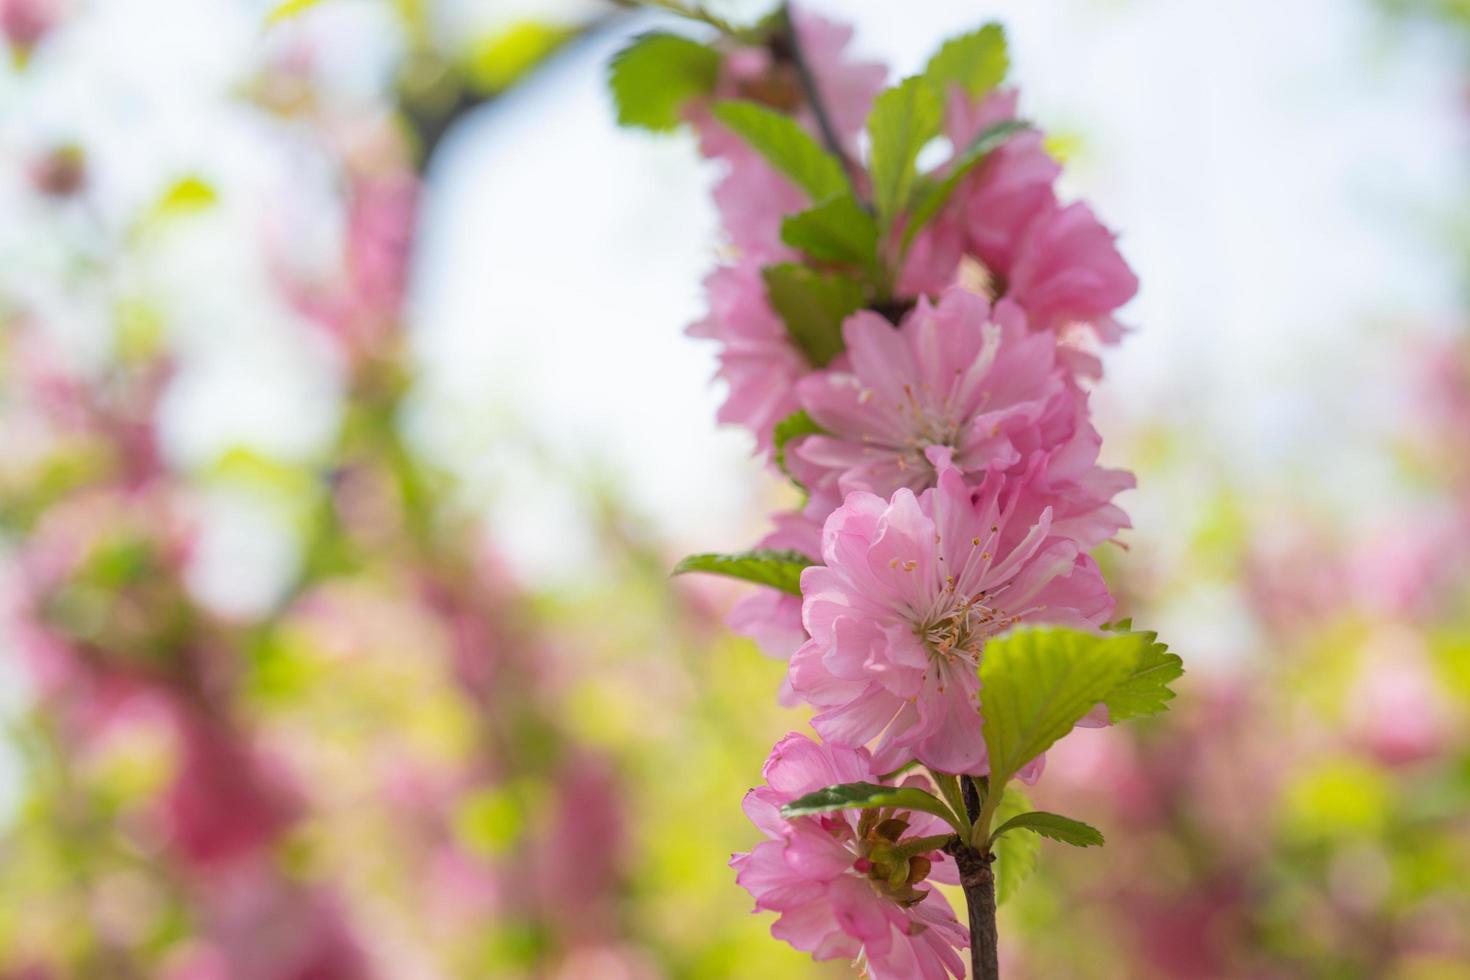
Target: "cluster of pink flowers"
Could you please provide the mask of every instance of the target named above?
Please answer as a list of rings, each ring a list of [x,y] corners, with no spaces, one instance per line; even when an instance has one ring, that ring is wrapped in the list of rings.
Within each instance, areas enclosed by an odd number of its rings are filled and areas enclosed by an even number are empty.
[[[803,508],[781,516],[761,547],[799,552],[814,563],[801,574],[799,596],[768,589],[741,602],[731,623],[790,664],[784,698],[808,704],[821,745],[793,735],[780,742],[766,767],[767,787],[752,792],[745,809],[769,840],[733,862],[758,907],[782,913],[772,933],[819,958],[857,958],[874,977],[964,975],[956,950],[969,942],[943,897],[873,872],[874,829],[842,811],[822,817],[780,818],[777,804],[833,783],[874,780],[916,761],[944,774],[987,774],[977,670],[988,639],[1024,621],[1096,630],[1111,616],[1114,600],[1089,552],[1129,524],[1113,497],[1133,485],[1131,474],[1099,466],[1100,437],[1090,421],[1087,387],[1101,375],[1095,344],[1116,342],[1123,332],[1115,314],[1138,288],[1110,233],[1085,204],[1059,201],[1054,185],[1061,168],[1034,130],[1018,130],[963,177],[942,208],[915,236],[894,273],[895,293],[844,320],[841,353],[823,365],[812,363],[768,298],[763,268],[803,258],[780,238],[782,219],[810,205],[804,193],[700,104],[687,110],[705,152],[726,169],[716,191],[730,256],[708,279],[709,313],[690,333],[718,342],[719,375],[729,390],[719,420],[747,427],[764,457],[808,492]],[[789,113],[815,137],[834,137],[847,159],[857,159],[858,135],[887,72],[847,56],[850,30],[798,12],[791,23],[800,51],[793,57],[786,42],[724,51],[716,96],[753,100]],[[958,83],[944,93],[944,130],[958,153],[981,134],[1017,117],[1014,90],[972,92]],[[827,134],[798,75],[804,67],[826,107]],[[776,426],[801,412],[800,436],[779,437]],[[945,866],[940,854],[928,854],[913,882]],[[926,819],[899,813],[909,835]],[[861,195],[869,177],[854,170],[848,177]],[[1034,780],[1043,762],[1037,758],[1020,776]]]

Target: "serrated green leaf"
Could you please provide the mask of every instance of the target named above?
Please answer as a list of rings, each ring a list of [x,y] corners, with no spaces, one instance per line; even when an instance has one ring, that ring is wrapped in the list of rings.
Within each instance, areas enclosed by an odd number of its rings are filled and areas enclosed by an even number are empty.
[[[888,807],[904,810],[925,812],[939,817],[952,826],[956,823],[954,816],[943,802],[931,794],[915,787],[886,786],[865,782],[831,785],[782,806],[782,814],[789,818],[847,809],[870,809]]]
[[[848,190],[848,183],[840,162],[826,150],[791,117],[752,102],[727,100],[716,105],[713,112],[716,118],[740,136],[775,168],[789,178],[816,203]]]
[[[1083,822],[1045,811],[1031,811],[1009,818],[992,833],[992,842],[1010,830],[1029,830],[1053,840],[1081,847],[1104,845],[1104,837],[1098,830]]]
[[[1021,628],[986,644],[979,670],[984,737],[989,755],[992,785],[1001,785],[1071,730],[1096,704],[1110,696],[1132,673],[1139,663],[1143,642],[1137,634],[1095,634],[1058,627]]]
[[[996,857],[992,868],[996,881],[997,903],[1002,904],[1014,896],[1035,869],[1039,857],[1040,843],[1038,838],[1030,834],[1008,834],[993,841],[990,852]],[[1008,786],[996,811],[996,818],[1005,821],[1031,809],[1030,801],[1019,790]]]
[[[1170,653],[1166,644],[1157,641],[1157,633],[1153,631],[1140,631],[1128,634],[1140,638],[1143,643],[1138,662],[1133,671],[1103,702],[1107,706],[1110,722],[1115,723],[1156,714],[1166,710],[1176,693],[1168,686],[1184,674],[1183,660],[1176,654]]]
[[[926,79],[915,76],[878,95],[868,121],[868,131],[871,143],[870,168],[874,201],[883,228],[891,228],[896,216],[908,207],[917,172],[917,158],[923,147],[938,134],[942,117],[942,103],[938,93]]]
[[[903,234],[903,246],[906,250],[918,232],[934,218],[948,201],[965,177],[1015,133],[1029,128],[1029,123],[1019,120],[1005,120],[984,130],[954,160],[948,173],[941,179],[924,190],[919,196]]]
[[[777,423],[773,430],[773,455],[778,468],[789,478],[796,482],[786,466],[785,451],[786,446],[791,440],[805,435],[826,434],[827,430],[814,421],[805,410],[798,410]]]
[[[923,74],[936,88],[942,96],[946,95],[950,86],[959,85],[972,97],[982,96],[997,87],[1004,79],[1009,67],[1008,47],[1004,29],[1000,24],[990,23],[973,32],[947,40],[930,60]]]
[[[762,272],[771,306],[782,319],[792,340],[814,367],[824,367],[844,349],[842,326],[847,317],[865,306],[865,292],[861,284],[845,276],[823,273],[792,262],[764,268]]]
[[[756,549],[744,552],[729,554],[708,553],[692,555],[680,561],[673,571],[673,575],[701,572],[735,578],[774,588],[800,596],[800,576],[803,569],[816,563],[811,558],[794,551],[766,549]]]
[[[873,217],[865,210],[851,193],[835,196],[808,210],[789,216],[782,221],[781,236],[783,241],[819,261],[850,264],[865,268],[871,268],[876,261],[878,229]]]
[[[657,131],[672,131],[681,123],[681,108],[690,98],[711,92],[717,82],[720,60],[717,52],[688,38],[662,31],[641,35],[613,58],[610,65],[609,82],[619,124]]]

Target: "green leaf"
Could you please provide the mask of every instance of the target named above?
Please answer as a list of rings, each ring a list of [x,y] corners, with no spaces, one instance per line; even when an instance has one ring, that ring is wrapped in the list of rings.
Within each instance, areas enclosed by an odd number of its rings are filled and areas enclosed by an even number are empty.
[[[984,737],[989,754],[992,787],[1001,785],[1067,733],[1092,707],[1112,694],[1129,677],[1139,662],[1143,641],[1137,634],[1097,635],[1069,628],[1022,628],[986,644],[979,670]]]
[[[784,218],[781,229],[781,237],[783,241],[819,261],[851,264],[870,269],[876,262],[878,228],[873,218],[851,193],[834,196],[813,208]]]
[[[848,190],[849,185],[840,162],[827,151],[791,117],[752,102],[727,100],[716,105],[713,111],[717,119],[739,135],[777,169],[807,193],[813,202],[818,202]]]
[[[955,826],[955,817],[944,803],[930,793],[915,787],[886,786],[864,782],[829,786],[806,795],[783,806],[780,812],[789,818],[847,809],[870,809],[890,807],[897,809],[929,813],[944,819],[950,826]]]
[[[942,105],[939,95],[932,85],[922,77],[912,77],[878,95],[868,121],[868,131],[871,143],[870,167],[875,205],[883,228],[891,227],[896,216],[908,206],[917,173],[917,157],[924,146],[938,134],[942,116]]]
[[[948,201],[965,177],[977,166],[1014,134],[1030,127],[1028,122],[1017,120],[1005,120],[986,129],[975,138],[964,151],[954,158],[948,173],[921,193],[904,231],[903,246],[905,251],[918,232],[934,218]]]
[[[785,263],[762,269],[770,304],[785,323],[789,336],[814,367],[824,367],[844,349],[842,326],[847,317],[865,306],[865,294],[862,285],[854,280],[840,275],[823,273],[795,263]]]
[[[944,97],[952,85],[960,85],[972,98],[984,95],[998,86],[1005,77],[1009,67],[1008,47],[1004,29],[1000,24],[990,23],[971,33],[948,40],[930,60],[923,75]]]
[[[1115,723],[1156,714],[1166,710],[1176,693],[1168,686],[1184,674],[1183,660],[1176,654],[1170,653],[1166,644],[1157,641],[1157,633],[1153,631],[1140,631],[1129,635],[1140,638],[1144,644],[1138,661],[1133,671],[1103,702],[1107,706],[1110,722]]]
[[[1050,839],[1080,847],[1101,846],[1104,842],[1103,834],[1088,824],[1056,814],[1043,811],[1030,811],[1010,818],[1000,825],[992,835],[992,842],[1008,831],[1025,829]]]
[[[653,32],[641,36],[611,59],[609,82],[620,125],[670,132],[681,123],[681,108],[690,98],[711,92],[717,80],[720,61],[718,53],[706,46],[681,36],[662,32]]]
[[[992,841],[991,852],[996,857],[993,867],[996,883],[998,904],[1003,903],[1015,895],[1021,886],[1035,869],[1039,857],[1040,841],[1034,834],[1008,834]],[[1024,794],[1012,787],[1006,787],[1001,801],[996,811],[996,818],[1006,821],[1031,809],[1031,804]]]
[[[793,439],[807,435],[826,434],[827,430],[814,421],[805,410],[798,410],[777,423],[773,431],[773,456],[778,467],[789,479],[796,480],[786,468],[785,453],[786,445]]]
[[[795,595],[800,595],[800,576],[803,569],[816,563],[811,558],[794,551],[757,549],[733,554],[708,553],[692,555],[679,562],[672,574],[677,575],[695,572],[702,572],[735,578],[774,588]]]

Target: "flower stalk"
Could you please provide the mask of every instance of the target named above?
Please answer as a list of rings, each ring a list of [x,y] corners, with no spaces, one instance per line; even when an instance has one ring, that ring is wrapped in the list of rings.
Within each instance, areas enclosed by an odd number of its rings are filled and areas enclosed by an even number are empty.
[[[962,888],[966,899],[970,934],[971,976],[976,980],[999,980],[995,882],[993,871],[994,853],[982,851],[956,840],[947,851],[955,858],[960,872]]]

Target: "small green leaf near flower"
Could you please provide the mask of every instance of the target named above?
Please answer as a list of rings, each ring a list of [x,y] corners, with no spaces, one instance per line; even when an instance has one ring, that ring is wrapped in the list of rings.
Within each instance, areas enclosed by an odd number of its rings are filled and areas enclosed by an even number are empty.
[[[946,804],[931,794],[916,787],[899,787],[861,782],[829,786],[799,798],[783,806],[781,813],[789,818],[847,809],[864,809],[889,808],[929,813],[939,817],[953,826],[956,819]]]
[[[800,576],[803,569],[816,563],[810,558],[795,551],[764,549],[729,554],[707,553],[692,555],[680,561],[673,571],[674,575],[701,572],[735,578],[774,588],[800,596]]]
[[[1100,846],[1104,843],[1104,837],[1098,830],[1083,822],[1045,811],[1032,811],[1009,818],[992,833],[991,839],[994,843],[1001,835],[1014,830],[1027,830],[1056,841],[1081,847]]]

